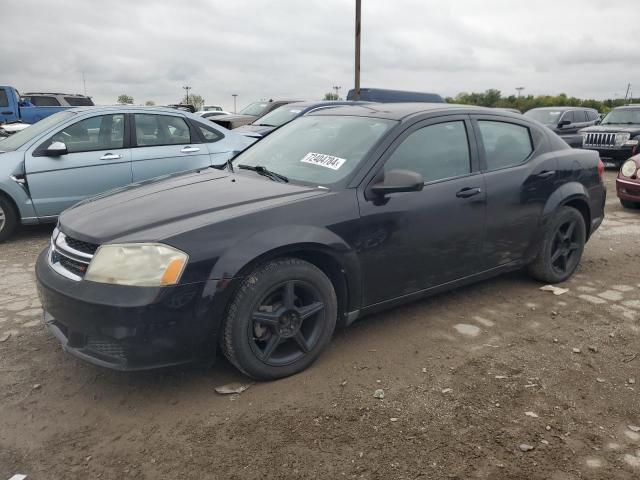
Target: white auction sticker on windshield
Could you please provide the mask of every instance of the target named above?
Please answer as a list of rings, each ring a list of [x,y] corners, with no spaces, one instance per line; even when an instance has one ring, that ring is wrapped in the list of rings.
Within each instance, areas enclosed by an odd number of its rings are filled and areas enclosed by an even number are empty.
[[[335,170],[338,170],[346,161],[346,159],[330,155],[323,154],[310,152],[301,160],[301,162],[308,163],[321,166]]]

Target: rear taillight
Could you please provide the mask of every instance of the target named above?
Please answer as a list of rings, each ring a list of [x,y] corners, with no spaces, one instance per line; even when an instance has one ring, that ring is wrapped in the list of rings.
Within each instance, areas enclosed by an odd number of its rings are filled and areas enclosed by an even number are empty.
[[[598,174],[601,181],[602,181],[603,177],[604,169],[604,164],[601,159],[599,159],[597,167]]]

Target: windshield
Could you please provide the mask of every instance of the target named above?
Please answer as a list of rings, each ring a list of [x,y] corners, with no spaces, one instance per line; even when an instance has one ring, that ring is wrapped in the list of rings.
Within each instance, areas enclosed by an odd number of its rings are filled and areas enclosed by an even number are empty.
[[[543,124],[548,125],[557,125],[562,111],[554,110],[528,110],[524,115],[533,119]]]
[[[67,111],[61,111],[43,119],[28,127],[21,131],[17,132],[3,140],[0,140],[0,151],[12,151],[19,148],[31,140],[55,125],[62,122],[75,115],[74,113]]]
[[[262,166],[269,170],[285,176],[292,180],[316,185],[329,186],[341,183],[353,172],[384,133],[397,122],[391,120],[363,117],[335,116],[310,116],[297,119],[277,130],[242,153],[233,160],[234,165]]]
[[[285,105],[274,110],[254,122],[255,125],[265,125],[277,127],[286,123],[297,117],[302,111],[302,109]]]
[[[614,109],[605,116],[601,123],[602,125],[609,124],[640,124],[640,109]]]
[[[255,102],[250,104],[241,111],[240,110],[239,114],[256,116],[260,115],[265,111],[269,104],[268,102]]]

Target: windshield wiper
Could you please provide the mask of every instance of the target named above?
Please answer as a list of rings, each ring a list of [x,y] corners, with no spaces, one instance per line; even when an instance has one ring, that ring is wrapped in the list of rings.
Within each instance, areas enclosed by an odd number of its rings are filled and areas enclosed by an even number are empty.
[[[260,124],[254,124],[254,125],[258,126],[273,127],[277,127],[274,125],[263,123],[258,123]]]
[[[275,181],[279,181],[288,183],[289,179],[285,176],[271,171],[260,165],[254,166],[244,164],[240,164],[237,168],[244,169],[254,171],[259,174],[267,177]]]

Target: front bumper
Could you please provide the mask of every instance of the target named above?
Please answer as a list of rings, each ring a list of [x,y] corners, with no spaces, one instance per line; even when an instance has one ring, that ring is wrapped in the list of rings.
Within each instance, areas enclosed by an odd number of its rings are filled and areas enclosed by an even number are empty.
[[[190,362],[202,357],[205,352],[215,353],[215,323],[211,317],[213,296],[203,294],[206,284],[198,283],[168,287],[135,287],[71,280],[55,272],[48,263],[48,248],[39,255],[36,265],[36,276],[38,292],[45,312],[44,321],[49,329],[60,341],[64,350],[82,359],[97,365],[119,370],[136,370],[154,368]]]
[[[631,180],[622,179],[618,177],[616,180],[616,191],[618,198],[634,202],[640,202],[640,179],[635,181]]]
[[[627,146],[612,148],[595,148],[590,146],[588,147],[582,147],[586,149],[593,150],[598,152],[602,161],[606,163],[612,163],[619,166],[625,161],[634,155],[634,146]]]

